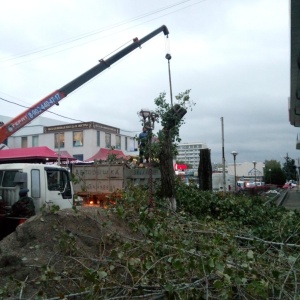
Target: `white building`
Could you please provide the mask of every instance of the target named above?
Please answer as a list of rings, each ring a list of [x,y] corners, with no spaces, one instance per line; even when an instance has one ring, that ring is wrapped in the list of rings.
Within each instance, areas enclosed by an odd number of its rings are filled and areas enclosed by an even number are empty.
[[[46,146],[55,151],[66,151],[79,160],[84,160],[88,159],[97,153],[102,148],[108,148],[115,147],[115,149],[122,150],[125,155],[131,154],[136,156],[138,152],[132,153],[137,147],[137,142],[134,137],[122,134],[118,128],[95,122],[69,123],[48,118],[42,117],[38,117],[15,133],[7,139],[6,144],[10,149],[15,148],[26,148],[40,146]],[[0,121],[7,123],[11,118],[4,116],[0,116]]]
[[[236,176],[237,181],[260,181],[263,179],[265,164],[262,162],[256,162],[254,167],[253,162],[245,162],[243,163],[236,163]],[[228,174],[233,175],[235,174],[234,165],[234,163],[229,163],[227,164]]]
[[[212,176],[212,188],[214,192],[223,191],[230,191],[233,189],[234,191],[235,181],[234,175],[229,175],[231,174],[226,173],[224,178],[224,176],[223,173],[213,173]],[[224,180],[225,178],[225,182]]]
[[[192,166],[193,169],[196,170],[198,169],[200,158],[200,149],[206,149],[207,145],[203,143],[195,142],[191,143],[182,143],[177,146],[178,155],[176,156],[176,160],[178,161],[182,161]]]

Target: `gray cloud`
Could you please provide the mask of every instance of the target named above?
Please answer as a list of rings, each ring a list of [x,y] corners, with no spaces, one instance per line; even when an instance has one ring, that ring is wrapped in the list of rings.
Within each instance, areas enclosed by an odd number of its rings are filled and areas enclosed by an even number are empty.
[[[65,116],[86,121],[95,121],[132,131],[139,130],[140,124],[136,112],[144,106],[154,110],[154,99],[164,90],[170,100],[167,62],[165,58],[166,50],[172,54],[171,68],[173,95],[191,88],[191,97],[197,104],[186,116],[186,122],[180,130],[183,142],[205,142],[212,150],[212,161],[221,162],[222,147],[220,118],[224,117],[225,148],[226,160],[230,162],[232,149],[239,152],[237,159],[241,161],[261,161],[272,159],[281,160],[287,153],[295,159],[300,156],[295,147],[298,129],[289,124],[287,99],[289,95],[289,11],[288,2],[284,0],[254,0],[250,1],[230,0],[210,0],[204,1],[192,0],[171,8],[177,1],[121,1],[60,1],[14,0],[1,5],[0,36],[1,40],[0,59],[0,97],[25,105],[31,105],[67,83],[93,66],[102,58],[134,37],[142,37],[163,24],[167,25],[170,31],[168,44],[162,34],[157,36],[85,85],[64,99],[58,107],[53,107],[52,111]],[[23,109],[1,101],[1,114],[14,117]]]

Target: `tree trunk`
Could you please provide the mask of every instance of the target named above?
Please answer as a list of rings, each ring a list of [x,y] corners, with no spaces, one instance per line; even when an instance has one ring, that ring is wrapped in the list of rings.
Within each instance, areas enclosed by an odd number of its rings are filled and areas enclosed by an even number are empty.
[[[160,168],[161,176],[162,196],[163,200],[164,198],[169,204],[171,210],[176,211],[176,207],[175,186],[175,172],[173,166],[173,161],[172,142],[170,134],[168,130],[164,131],[165,137],[162,142],[163,143],[159,154]]]
[[[210,154],[210,149],[200,149],[200,160],[198,169],[199,185],[199,189],[203,191],[212,191],[212,168]]]

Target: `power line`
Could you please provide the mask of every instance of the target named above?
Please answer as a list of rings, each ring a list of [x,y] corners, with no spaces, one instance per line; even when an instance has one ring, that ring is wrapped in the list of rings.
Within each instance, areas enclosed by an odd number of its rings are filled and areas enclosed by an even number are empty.
[[[95,31],[93,31],[70,38],[63,41],[56,42],[47,46],[42,47],[32,50],[26,51],[15,56],[14,57],[0,58],[0,62],[4,62],[16,60],[20,58],[29,56],[40,53],[63,46],[72,43],[97,35],[100,33],[108,31],[122,26],[133,22],[162,12],[187,3],[194,0],[185,0],[164,7],[132,18],[107,26]],[[189,7],[208,0],[200,0],[186,6],[165,14],[136,25],[132,26],[110,34],[114,34],[122,32],[131,28],[136,27],[159,18],[163,17],[167,15],[172,14]],[[14,64],[15,65],[28,62],[43,57],[66,51],[70,49],[78,47],[84,44],[90,43],[101,38],[99,38],[92,40],[57,51],[50,53],[28,60]]]
[[[55,113],[48,110],[47,112],[58,116],[63,118],[71,120],[80,122],[84,122],[84,121],[71,118]],[[30,107],[22,105],[12,101],[10,101],[1,97],[0,96],[0,100],[16,105],[24,108],[30,108]]]
[[[55,113],[48,110],[44,112],[46,113],[50,113],[60,117],[74,121],[81,122],[81,123],[85,123],[86,121],[79,120],[77,119],[71,118]],[[10,101],[1,97],[0,96],[0,100],[7,102],[11,104],[12,104],[28,109],[26,108],[30,108],[30,107],[16,103],[17,102]],[[137,130],[131,131],[123,129],[120,128],[120,130],[124,132],[135,133],[140,132],[140,130]]]
[[[119,31],[113,33],[115,34],[129,29],[130,28],[136,27],[164,16],[172,14],[189,7],[208,0],[199,0],[193,3],[187,4],[194,0],[184,0],[175,3],[140,15],[105,27],[95,31],[93,31],[70,38],[63,41],[56,42],[47,46],[41,47],[34,50],[24,52],[17,55],[13,57],[4,58],[0,59],[0,63],[3,62],[12,61],[24,57],[44,52],[68,44],[94,36],[100,33],[108,31],[130,23],[137,20],[143,19],[152,15],[158,14],[181,5],[188,4],[184,7],[175,10],[156,17],[141,23]],[[80,122],[84,122],[84,121],[68,117],[52,112],[48,110],[47,112],[60,117],[70,120]],[[43,56],[48,56],[60,52],[65,51],[72,48],[78,47],[81,45],[77,45],[51,53],[46,54]],[[26,108],[30,108],[28,107],[8,100],[0,97],[0,100]],[[40,57],[14,64],[25,63],[29,61],[40,58]],[[140,132],[138,131],[129,131],[121,129],[122,131],[127,132]],[[94,40],[80,44],[85,44],[94,41]]]

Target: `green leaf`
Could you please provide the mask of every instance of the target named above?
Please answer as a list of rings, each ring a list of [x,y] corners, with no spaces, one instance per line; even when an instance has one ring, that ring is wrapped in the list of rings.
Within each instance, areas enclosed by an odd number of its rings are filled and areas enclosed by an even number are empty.
[[[172,262],[173,258],[174,257],[169,257],[167,261],[170,263]]]
[[[254,252],[251,250],[250,249],[247,253],[247,257],[252,260],[254,257]]]
[[[107,273],[104,271],[99,271],[98,273],[97,271],[99,279],[103,279],[107,277]]]
[[[288,258],[289,263],[293,264],[297,261],[297,257],[293,256],[290,255]]]
[[[225,279],[225,281],[228,281],[226,282],[231,283],[231,277],[227,274],[223,274]]]
[[[218,280],[216,280],[213,284],[216,289],[223,289],[224,285],[222,281]]]
[[[146,269],[149,270],[151,268],[152,264],[150,261],[147,261],[145,265]]]
[[[176,259],[174,260],[173,261],[173,266],[178,269],[181,269],[182,267],[182,262],[180,260]]]
[[[41,277],[42,282],[43,281],[46,281],[47,279],[47,277],[44,273]]]
[[[130,266],[131,265],[133,266],[140,263],[140,259],[138,258],[130,258],[128,262]]]
[[[223,273],[225,268],[224,264],[221,262],[217,262],[216,264],[216,268],[219,272]]]
[[[209,266],[212,268],[215,266],[214,261],[211,257],[209,260]]]
[[[52,280],[59,281],[61,280],[61,277],[59,276],[56,276],[52,278],[54,279]]]
[[[111,270],[109,271],[113,271],[115,268],[115,266],[114,265],[110,265],[109,269]]]

